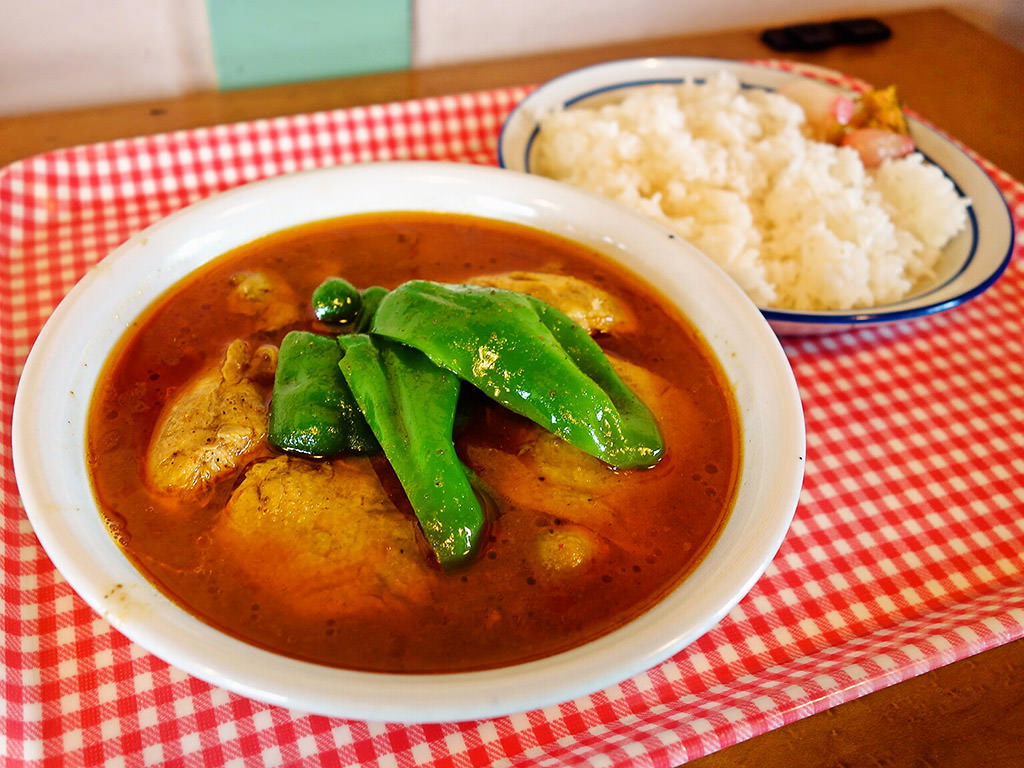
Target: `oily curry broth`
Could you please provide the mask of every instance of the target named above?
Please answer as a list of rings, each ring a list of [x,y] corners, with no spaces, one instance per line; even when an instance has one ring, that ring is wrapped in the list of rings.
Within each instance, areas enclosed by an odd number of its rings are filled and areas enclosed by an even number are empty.
[[[286,655],[340,667],[396,672],[455,671],[507,665],[560,652],[605,634],[644,612],[675,586],[700,561],[725,521],[734,495],[739,457],[739,429],[732,396],[706,347],[674,309],[636,278],[602,257],[573,243],[520,227],[457,216],[407,213],[365,215],[314,224],[270,236],[228,253],[176,286],[138,322],[107,364],[91,408],[87,450],[95,492],[109,529],[126,553],[164,592],[195,616],[239,638]],[[572,274],[616,296],[637,319],[630,330],[598,336],[605,351],[653,374],[644,388],[667,444],[664,459],[651,470],[616,472],[556,440],[538,440],[539,429],[463,388],[468,420],[455,439],[460,456],[490,488],[487,537],[475,562],[457,573],[444,573],[433,563],[399,485],[384,459],[348,458],[322,463],[336,478],[355,465],[390,499],[388,519],[402,527],[396,543],[361,543],[387,555],[347,570],[331,570],[362,537],[328,522],[333,514],[321,491],[312,507],[282,521],[261,488],[254,512],[233,513],[245,475],[282,458],[266,444],[241,467],[197,499],[152,490],[142,465],[161,409],[185,383],[220,361],[232,340],[277,344],[289,329],[327,331],[313,319],[308,297],[323,278],[339,274],[358,286],[393,286],[413,278],[452,282],[511,269]],[[295,317],[244,313],[228,300],[241,275],[264,274],[287,286]]]

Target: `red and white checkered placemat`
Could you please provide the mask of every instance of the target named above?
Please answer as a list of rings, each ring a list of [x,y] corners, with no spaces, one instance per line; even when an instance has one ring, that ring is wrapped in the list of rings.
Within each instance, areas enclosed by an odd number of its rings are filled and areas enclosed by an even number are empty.
[[[523,766],[671,766],[1024,634],[1024,272],[1020,249],[996,286],[959,309],[903,325],[784,342],[804,399],[808,438],[806,481],[793,526],[774,562],[749,595],[711,632],[667,662],[603,692],[538,711],[478,722],[412,726],[306,716],[223,691],[169,666],[121,636],[74,594],[41,550],[20,505],[10,457],[10,423],[17,380],[30,345],[54,306],[88,268],[138,229],[195,200],[248,181],[301,169],[371,160],[440,159],[492,164],[501,120],[528,89],[517,88],[265,120],[67,149],[18,162],[0,172],[0,485],[2,489],[2,632],[0,756],[8,764],[216,765]],[[1007,197],[1018,230],[1024,225],[1024,186],[979,159]]]

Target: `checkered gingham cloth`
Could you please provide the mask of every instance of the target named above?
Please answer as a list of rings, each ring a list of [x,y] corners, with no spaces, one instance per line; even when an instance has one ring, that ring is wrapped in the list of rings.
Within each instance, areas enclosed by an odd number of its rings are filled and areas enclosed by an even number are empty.
[[[16,383],[29,347],[53,308],[86,270],[133,233],[186,204],[245,182],[304,169],[374,160],[423,159],[493,164],[500,122],[529,89],[514,88],[242,123],[66,149],[24,160],[0,171],[0,414],[2,473],[2,696],[0,756],[9,765],[77,765],[544,766],[673,766],[842,702],[1024,635],[1024,276],[1020,249],[993,288],[958,309],[905,324],[783,342],[803,396],[808,438],[805,484],[791,531],[762,580],[717,627],[667,662],[605,691],[545,709],[483,721],[425,725],[351,721],[297,713],[228,693],[171,667],[113,630],[70,589],[39,546],[21,507],[12,468],[10,426]],[[1018,230],[1024,221],[1024,186],[977,158],[1005,194]]]

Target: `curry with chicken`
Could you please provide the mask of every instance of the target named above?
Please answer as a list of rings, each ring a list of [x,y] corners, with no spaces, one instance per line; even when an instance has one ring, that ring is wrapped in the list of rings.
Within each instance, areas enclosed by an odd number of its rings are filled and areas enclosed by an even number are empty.
[[[126,554],[163,592],[192,614],[237,638],[285,655],[337,667],[386,672],[449,672],[499,667],[555,654],[604,635],[645,612],[683,580],[715,540],[733,503],[740,457],[739,424],[731,392],[707,345],[673,306],[640,278],[579,244],[517,225],[446,214],[393,213],[352,216],[277,233],[225,254],[175,286],[134,323],[104,369],[90,410],[86,451],[95,493],[108,528]],[[535,311],[587,376],[612,383],[656,425],[637,439],[654,446],[645,453],[603,453],[495,396],[486,375],[517,376],[514,397],[536,398],[530,382],[543,381],[543,396],[559,410],[577,394],[573,370],[534,378],[527,363],[500,368],[512,345],[484,343],[505,333],[485,325],[465,372],[445,360],[466,330],[445,320],[444,308],[467,301],[464,324],[479,325],[492,294],[523,312]],[[365,418],[353,445],[327,451],[273,438],[269,423],[289,396],[285,362],[299,344],[333,376],[342,368]],[[420,507],[436,489],[415,490],[405,465],[436,458],[421,456],[405,425],[389,433],[379,403],[399,402],[413,421],[442,413],[425,444],[451,447],[444,469],[464,472],[480,517],[469,545],[447,560]],[[339,277],[381,308],[362,328],[344,330],[310,300]],[[395,400],[374,401],[375,390],[397,387],[393,365],[365,384],[365,351],[384,342],[398,362],[430,369]],[[325,397],[314,387],[293,416],[313,419],[312,435]]]

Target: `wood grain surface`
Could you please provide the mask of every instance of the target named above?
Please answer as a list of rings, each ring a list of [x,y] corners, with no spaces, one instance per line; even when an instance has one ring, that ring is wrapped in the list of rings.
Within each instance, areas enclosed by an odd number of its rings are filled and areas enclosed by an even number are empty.
[[[896,83],[910,108],[1018,179],[1024,178],[1024,53],[979,30],[945,10],[937,9],[882,16],[894,31],[890,41],[796,56],[777,55],[760,42],[758,29],[750,29],[688,37],[674,37],[439,68],[228,92],[195,93],[175,98],[0,119],[0,167],[28,155],[72,145],[259,118],[539,82],[582,65],[632,56],[681,55],[747,59],[791,58],[836,69],[878,85]],[[1019,640],[812,716],[690,763],[697,768],[870,768],[888,767],[939,768],[1024,766],[1024,640]]]

